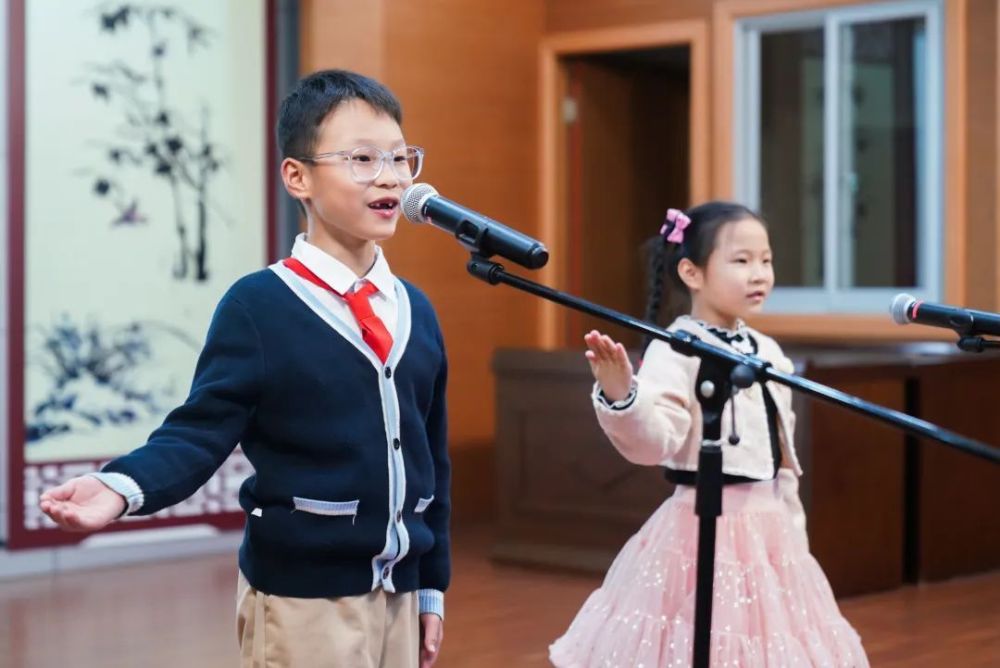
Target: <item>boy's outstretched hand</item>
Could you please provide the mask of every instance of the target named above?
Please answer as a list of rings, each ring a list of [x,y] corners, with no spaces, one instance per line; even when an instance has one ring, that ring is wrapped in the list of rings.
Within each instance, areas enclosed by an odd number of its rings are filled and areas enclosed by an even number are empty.
[[[606,398],[613,402],[625,399],[631,390],[633,368],[623,345],[614,341],[609,337],[593,330],[584,336],[588,349],[585,353],[593,374]]]
[[[39,505],[42,511],[52,519],[63,529],[73,531],[94,531],[102,528],[120,516],[126,507],[125,499],[95,478],[90,476],[80,476],[72,479],[54,488],[47,490],[41,495]]]
[[[429,613],[420,614],[421,635],[420,658],[419,668],[431,668],[438,657],[443,637],[443,621],[437,614]]]

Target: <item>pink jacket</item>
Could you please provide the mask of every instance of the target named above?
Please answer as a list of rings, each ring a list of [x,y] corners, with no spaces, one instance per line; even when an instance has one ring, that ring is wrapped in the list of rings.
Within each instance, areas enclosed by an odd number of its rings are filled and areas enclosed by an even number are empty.
[[[599,423],[617,450],[630,462],[646,465],[661,465],[677,470],[696,471],[702,432],[701,409],[695,395],[695,385],[700,359],[677,353],[664,342],[653,340],[635,377],[636,397],[631,405],[621,410],[610,409],[596,397],[600,387],[594,386],[593,400]],[[765,405],[760,385],[755,385],[736,395],[736,426],[740,441],[736,446],[729,445],[726,439],[731,432],[731,403],[724,409],[722,429],[724,474],[767,479],[773,475],[773,462]],[[767,385],[777,406],[783,464],[779,474],[779,482],[786,496],[794,496],[793,511],[798,524],[805,526],[797,493],[797,478],[802,472],[794,448],[793,438],[795,418],[791,405],[791,389],[769,381]],[[754,330],[749,330],[758,343],[758,356],[784,372],[794,372],[793,365],[773,339]],[[709,344],[726,347],[724,343],[690,318],[680,317],[668,330],[684,329]]]

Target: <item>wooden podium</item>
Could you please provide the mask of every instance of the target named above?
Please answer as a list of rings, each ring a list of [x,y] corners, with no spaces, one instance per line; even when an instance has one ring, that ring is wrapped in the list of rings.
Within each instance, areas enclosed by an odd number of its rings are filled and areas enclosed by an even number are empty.
[[[1000,467],[934,443],[911,437],[860,415],[796,394],[797,448],[806,471],[801,484],[812,548],[839,596],[890,589],[907,582],[941,579],[1000,567]],[[500,350],[494,358],[497,387],[498,538],[493,554],[501,560],[603,572],[623,543],[673,490],[658,468],[630,465],[614,450],[599,427],[589,399],[592,379],[582,351]],[[801,375],[873,402],[909,413],[991,445],[1000,442],[1000,408],[992,391],[1000,380],[1000,355],[962,353],[943,343],[846,349],[786,346]]]

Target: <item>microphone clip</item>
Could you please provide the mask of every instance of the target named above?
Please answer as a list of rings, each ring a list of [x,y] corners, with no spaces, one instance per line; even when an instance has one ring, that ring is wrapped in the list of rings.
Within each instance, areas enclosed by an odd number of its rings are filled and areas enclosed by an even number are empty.
[[[981,353],[987,350],[1000,349],[1000,341],[988,339],[982,336],[961,336],[956,344],[959,349],[966,352],[970,352]]]

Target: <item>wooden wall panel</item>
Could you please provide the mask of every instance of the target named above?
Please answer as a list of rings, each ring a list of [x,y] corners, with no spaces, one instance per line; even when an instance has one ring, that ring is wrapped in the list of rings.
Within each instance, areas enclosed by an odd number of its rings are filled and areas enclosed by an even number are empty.
[[[593,29],[617,26],[634,25],[709,17],[715,0],[547,0],[545,28],[549,32]]]
[[[967,11],[967,55],[968,69],[967,106],[967,229],[966,241],[967,265],[964,272],[967,283],[967,306],[995,311],[1000,305],[1000,288],[996,280],[998,220],[997,183],[998,176],[997,155],[998,90],[997,71],[997,3],[993,0],[970,0]]]
[[[808,427],[802,435],[806,441],[798,444],[799,451],[808,450],[809,462],[804,483],[809,489],[808,528],[811,551],[823,568],[838,597],[899,587],[904,581],[904,434],[867,418],[819,401],[810,401],[806,413]],[[839,369],[817,369],[808,371],[809,378],[889,408],[904,410],[904,380],[901,373],[889,370],[855,368],[846,371]]]
[[[1000,487],[1000,467],[938,443],[920,439],[917,502],[919,520],[917,570],[921,580],[939,580],[1000,567],[1000,516],[996,495]],[[1000,359],[985,356],[966,358],[963,368],[932,366],[921,371],[919,409],[921,417],[933,423],[995,446],[1000,445],[1000,413],[996,409],[995,387],[1000,374]]]
[[[300,0],[300,60],[302,73],[307,73],[318,69],[339,68],[352,70],[380,79],[382,71],[384,0],[371,0],[363,3],[352,0]]]

